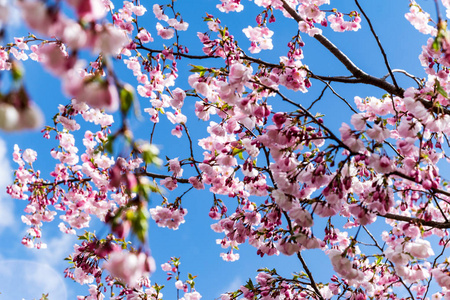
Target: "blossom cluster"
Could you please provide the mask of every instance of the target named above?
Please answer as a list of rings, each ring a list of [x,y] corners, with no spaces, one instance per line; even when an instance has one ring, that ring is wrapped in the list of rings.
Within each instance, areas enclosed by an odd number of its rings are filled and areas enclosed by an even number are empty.
[[[42,130],[44,139],[56,138],[50,154],[52,166],[48,174],[40,170],[41,153],[14,145],[13,159],[17,165],[14,182],[7,188],[8,195],[26,203],[22,220],[29,228],[21,243],[28,247],[45,248],[42,225],[60,219],[59,229],[66,234],[78,234],[81,241],[68,259],[73,265],[65,270],[65,275],[82,285],[88,285],[88,295],[78,299],[105,299],[105,285],[117,290],[112,299],[162,299],[161,286],[151,284],[148,276],[157,269],[147,246],[149,221],[172,231],[186,226],[189,192],[205,190],[212,196],[208,216],[215,222],[209,227],[220,236],[216,242],[223,250],[219,257],[230,262],[240,260],[239,245],[246,243],[254,247],[257,256],[287,255],[299,260],[303,270],[289,278],[269,269],[259,269],[255,284],[252,279],[234,291],[222,295],[221,299],[326,299],[345,297],[351,299],[398,299],[403,292],[414,298],[425,299],[433,279],[442,288],[432,296],[437,299],[450,297],[449,263],[444,254],[448,244],[450,196],[442,170],[448,158],[450,126],[449,95],[450,36],[443,19],[430,26],[430,15],[413,0],[405,17],[419,32],[431,36],[418,57],[427,77],[420,79],[411,75],[418,87],[399,87],[388,64],[391,79],[372,77],[359,69],[323,35],[320,26],[329,26],[336,32],[357,31],[363,22],[358,12],[341,13],[336,9],[324,9],[330,0],[253,0],[260,12],[255,24],[241,30],[250,42],[249,54],[241,48],[233,33],[219,18],[207,13],[203,32],[196,33],[202,49],[191,55],[182,37],[189,26],[172,2],[165,4],[153,3],[152,15],[137,1],[125,1],[116,9],[112,2],[96,0],[83,1],[69,0],[75,19],[69,18],[58,7],[39,1],[22,1],[17,4],[24,20],[37,36],[19,37],[0,49],[0,70],[10,72],[19,86],[0,98],[0,129],[7,130],[36,127],[40,120],[20,78],[15,77],[18,61],[35,60],[61,81],[70,103],[59,106],[51,125]],[[384,96],[354,97],[353,105],[340,97],[352,110],[352,115],[337,128],[328,125],[328,117],[314,111],[313,105],[321,99],[327,88],[337,95],[332,82],[366,83],[384,89]],[[316,37],[352,72],[352,76],[318,76],[303,61],[303,38]],[[251,56],[275,47],[270,23],[281,21],[282,16],[296,20],[296,36],[286,42],[287,50],[269,61]],[[185,300],[201,299],[191,273],[185,281],[180,278],[180,259],[174,257],[160,266]],[[302,254],[313,249],[327,258],[334,273],[329,279],[316,280]],[[182,143],[176,156],[162,160],[154,143],[165,144],[169,133]],[[302,100],[287,95],[308,93],[313,81],[325,86],[320,97],[306,109]],[[141,107],[150,133],[150,144],[135,136],[133,111],[139,120]],[[234,13],[245,9],[240,0],[222,0],[217,5],[219,12]],[[90,231],[80,235],[81,230],[91,230],[93,218],[107,225],[107,237],[98,237]],[[116,60],[121,60],[136,82],[125,83],[114,69]],[[191,68],[186,85],[180,84],[179,64],[187,60]],[[96,56],[86,68],[79,53],[87,49]],[[203,131],[193,131],[188,118],[205,125]],[[154,29],[140,27],[142,18],[149,15]],[[377,237],[370,231],[385,219]],[[450,7],[449,1],[441,1],[445,8]],[[165,171],[153,167],[166,166]]]

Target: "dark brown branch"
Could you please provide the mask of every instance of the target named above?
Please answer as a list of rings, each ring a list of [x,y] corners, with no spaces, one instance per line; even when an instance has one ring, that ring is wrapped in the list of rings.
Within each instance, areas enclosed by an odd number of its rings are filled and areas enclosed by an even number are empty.
[[[199,176],[201,174],[200,170],[199,170],[194,158],[193,143],[189,133],[189,131],[186,125],[184,124],[181,125],[184,127],[184,128],[189,141],[190,148],[191,160],[194,165],[195,168]]]
[[[391,94],[399,96],[403,96],[404,90],[393,85],[385,80],[371,76],[366,73],[359,68],[338,48],[329,40],[324,36],[320,34],[317,34],[313,37],[320,43],[338,59],[351,73],[356,79],[360,79],[362,83],[372,85],[380,88]],[[304,21],[297,13],[294,9],[287,4],[285,0],[281,0],[284,9],[298,22]]]
[[[319,299],[324,299],[320,293],[320,292],[317,287],[317,285],[305,261],[302,256],[300,250],[298,253],[297,251],[297,256],[301,263],[310,280],[311,284],[310,284],[314,290],[317,295],[318,295]]]
[[[148,176],[148,177],[161,179],[172,178],[176,180],[177,182],[182,183],[189,183],[189,180],[184,178],[173,178],[173,177],[169,175],[155,174],[157,173],[147,172],[144,172],[136,174],[138,176]]]
[[[445,213],[441,207],[436,199],[436,196],[434,194],[432,195],[433,201],[434,201],[437,208],[438,208],[446,222],[450,222],[449,221],[447,218]]]
[[[258,64],[263,65],[270,68],[281,68],[282,66],[278,64],[270,63],[257,58],[251,57],[245,54],[244,53],[241,57],[241,58]]]
[[[314,104],[321,100],[324,94],[327,89],[329,84],[326,84],[318,98],[311,103],[311,105],[306,109],[309,111],[311,110]]]
[[[345,83],[356,84],[361,83],[365,83],[360,79],[355,78],[352,76],[326,76],[318,75],[314,74],[311,78],[316,79],[333,82]],[[308,70],[309,74],[313,74],[312,72]]]
[[[269,89],[276,93],[285,101],[297,107],[310,118],[330,136],[334,141],[338,143],[339,146],[347,150],[352,154],[354,154],[354,152],[346,145],[329,129],[321,122],[314,116],[305,108],[300,104],[296,103],[285,96],[280,92],[279,91],[264,85],[262,83],[258,83],[261,85],[268,89]]]
[[[425,108],[429,109],[433,112],[437,114],[439,114],[443,113],[449,115],[450,115],[450,110],[446,108],[442,107],[438,107],[434,106],[433,102],[426,100],[422,98],[417,98],[417,100],[421,102]]]
[[[55,186],[63,184],[72,183],[84,183],[88,182],[92,180],[91,178],[84,178],[80,179],[76,178],[72,178],[74,179],[63,180],[54,182],[42,182],[38,181],[31,183],[30,182],[30,186]]]
[[[404,174],[398,171],[395,171],[385,175],[388,175],[386,176],[394,175],[413,182],[416,182],[414,178],[410,176]],[[431,191],[436,194],[441,194],[450,197],[450,192],[440,189],[432,188]],[[419,184],[421,184],[420,182]]]
[[[218,56],[200,55],[192,55],[184,53],[178,52],[173,52],[172,54],[176,57],[182,57],[192,59],[201,59],[218,58],[222,58]],[[135,48],[138,49],[142,49],[147,51],[151,53],[161,53],[164,51],[162,50],[153,49],[140,45],[139,45]]]
[[[313,74],[311,70],[306,70],[312,78],[325,81],[328,81],[344,83],[350,83],[354,84],[361,83],[365,83],[360,79],[354,78],[354,76],[325,76]],[[280,68],[284,67],[280,64],[276,64],[264,61],[260,59],[249,56],[245,54],[244,53],[241,57],[241,58],[264,66],[270,68]]]
[[[400,221],[417,224],[424,226],[432,227],[433,228],[446,229],[450,228],[450,222],[444,222],[428,221],[423,219],[394,214],[390,213],[385,213],[387,214],[377,214],[378,216],[389,219]]]
[[[50,182],[36,182],[29,185],[36,186],[54,186],[69,183],[67,182],[74,183],[84,183],[89,182],[93,179],[91,178],[84,178],[80,179],[75,178],[64,181]],[[168,175],[158,174],[150,172],[141,172],[134,175],[139,176],[147,176],[152,178],[165,179],[171,177],[172,179],[172,176]],[[173,178],[178,181],[176,182],[183,183],[189,183],[189,180],[184,178]]]

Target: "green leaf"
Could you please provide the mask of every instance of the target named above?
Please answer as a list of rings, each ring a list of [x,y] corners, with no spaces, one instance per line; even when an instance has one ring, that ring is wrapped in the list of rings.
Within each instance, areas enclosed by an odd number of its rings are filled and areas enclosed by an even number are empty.
[[[139,146],[138,147],[142,154],[142,158],[145,162],[150,164],[154,164],[158,166],[161,166],[162,162],[160,158],[158,157],[159,153],[159,149],[155,146],[151,144],[146,143]]]
[[[446,98],[448,98],[448,95],[446,91],[440,86],[437,88],[437,90],[440,94]]]
[[[48,292],[47,294],[42,294],[42,298],[41,296],[40,300],[49,300],[48,296],[49,296]]]
[[[134,101],[134,93],[133,88],[130,84],[125,84],[120,90],[120,98],[121,104],[120,108],[123,114],[126,115],[130,109]]]
[[[189,284],[192,290],[193,288],[194,290],[195,284],[195,283],[192,279],[190,282],[189,280]]]
[[[146,208],[144,207],[139,207],[134,213],[131,209],[127,211],[127,217],[131,222],[131,226],[134,233],[140,241],[144,243],[146,241],[148,226],[148,222],[149,214]]]
[[[157,192],[159,191],[158,187],[150,182],[143,182],[141,179],[140,181],[136,188],[137,191],[140,196],[147,201],[150,199],[150,196],[152,192]]]
[[[15,60],[13,60],[11,66],[11,72],[13,79],[15,82],[19,81],[23,78],[24,74],[24,70],[22,64],[19,62]]]
[[[234,148],[232,150],[232,155],[234,156],[238,155],[239,158],[243,160],[244,159],[243,156],[244,149]]]
[[[238,153],[238,157],[242,160],[244,160],[243,153],[243,151],[242,151]]]
[[[438,51],[439,51],[441,47],[440,44],[440,38],[438,37],[436,37],[433,42],[432,45],[432,49],[437,52]]]
[[[254,288],[254,287],[253,283],[251,279],[250,278],[245,286],[246,287],[250,290],[253,290]]]
[[[164,285],[158,285],[156,282],[155,285],[152,287],[155,289],[156,293],[159,293],[164,287]]]
[[[194,67],[189,71],[192,72],[205,72],[207,69],[202,66],[192,65],[190,66]]]
[[[382,256],[378,256],[378,258],[375,264],[378,265],[381,263],[383,257]]]
[[[174,258],[176,257],[172,258],[172,262],[175,267],[178,267],[180,264],[180,258]]]
[[[448,95],[446,91],[444,90],[440,84],[440,82],[436,79],[435,78],[435,83],[436,91],[440,94],[446,98],[448,98]]]
[[[107,141],[104,145],[104,150],[109,153],[112,154],[113,152],[113,146],[115,138],[114,136],[108,136],[108,140]]]

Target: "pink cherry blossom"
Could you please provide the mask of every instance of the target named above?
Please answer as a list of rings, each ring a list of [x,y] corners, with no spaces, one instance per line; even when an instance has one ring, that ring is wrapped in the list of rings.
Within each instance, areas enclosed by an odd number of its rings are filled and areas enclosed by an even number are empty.
[[[153,39],[151,35],[147,30],[143,29],[142,30],[141,29],[137,35],[137,37],[142,43],[146,43],[153,42]]]
[[[164,39],[169,39],[173,38],[173,37],[175,33],[174,29],[170,28],[165,28],[158,22],[156,25],[156,29],[158,33],[159,36]]]
[[[272,39],[271,38],[274,32],[270,30],[266,27],[256,27],[252,28],[250,25],[248,28],[243,29],[243,31],[247,37],[251,41],[252,45],[249,49],[251,53],[258,53],[262,50],[273,49]]]
[[[450,38],[445,15],[450,16],[450,1],[442,0],[430,9],[446,9],[438,13],[421,8],[418,1],[410,1],[402,13],[413,26],[409,29],[426,35],[416,63],[424,69],[423,75],[414,68],[414,61],[408,61],[409,70],[399,70],[398,53],[406,61],[417,40],[390,20],[373,13],[364,3],[354,2],[360,11],[352,11],[339,1],[319,0],[222,0],[214,2],[212,11],[202,12],[203,7],[191,6],[191,13],[176,1],[114,3],[109,0],[63,0],[56,3],[25,0],[9,6],[0,0],[0,31],[5,32],[0,49],[0,69],[4,75],[0,99],[0,129],[7,132],[38,128],[45,145],[27,138],[11,150],[15,176],[5,192],[24,209],[20,219],[26,228],[20,243],[36,250],[55,246],[48,238],[48,226],[56,221],[61,234],[79,235],[79,244],[75,245],[63,275],[86,287],[76,299],[162,299],[162,284],[148,277],[155,267],[149,250],[165,244],[147,241],[158,231],[185,229],[196,218],[194,234],[201,233],[201,220],[209,220],[223,264],[251,258],[240,250],[248,245],[261,260],[260,269],[252,277],[220,297],[224,299],[398,299],[402,297],[443,299],[450,298],[450,263],[445,256],[449,233],[450,194],[446,177],[450,128],[449,96]],[[180,264],[179,247],[170,247],[161,267],[169,283],[164,287],[185,300],[199,300],[208,275],[192,273]],[[47,82],[30,87],[29,64],[39,64],[60,82],[67,98],[57,107],[46,106],[35,88],[54,90]],[[297,261],[295,275],[264,263],[266,257],[280,255]],[[16,33],[10,24],[15,6],[22,16],[28,35]],[[401,34],[401,47],[387,48],[383,31]],[[365,34],[375,35],[380,47],[360,47]],[[177,240],[177,235],[170,235],[171,241],[188,249],[193,238]],[[245,18],[246,28],[238,28],[237,18]],[[202,243],[196,245],[200,252],[209,251]],[[351,32],[369,26],[357,36]],[[330,259],[316,264],[324,254]],[[261,51],[277,48],[271,55]]]
[[[119,103],[119,98],[118,93],[116,87],[111,84],[104,82],[93,80],[86,80],[83,85],[82,91],[78,94],[76,94],[77,100],[85,103],[94,108],[105,108],[111,111],[117,110]]]
[[[430,15],[426,12],[423,11],[418,4],[414,1],[413,0],[410,6],[410,12],[405,14],[405,18],[420,32],[424,34],[430,34],[435,35],[436,33],[436,29],[432,26],[428,24],[430,19]]]
[[[68,2],[74,7],[78,16],[88,22],[98,20],[102,18],[106,15],[107,11],[105,6],[102,1],[98,0],[69,0]]]
[[[135,253],[120,251],[114,251],[110,256],[108,261],[103,264],[103,268],[107,270],[112,276],[116,277],[128,285],[132,287],[136,286],[140,278],[147,275],[154,270],[154,261],[152,257],[148,256],[144,253]]]

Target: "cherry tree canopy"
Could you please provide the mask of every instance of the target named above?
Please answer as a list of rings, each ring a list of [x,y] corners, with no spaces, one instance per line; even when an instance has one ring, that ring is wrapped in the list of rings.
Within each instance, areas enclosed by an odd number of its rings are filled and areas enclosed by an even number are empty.
[[[403,1],[400,16],[394,23],[379,19],[358,0],[348,3],[326,0],[214,0],[213,11],[202,11],[202,1],[162,0],[156,4],[136,1],[84,0],[51,1],[19,0],[14,3],[0,0],[0,67],[2,78],[0,101],[0,128],[7,132],[42,128],[37,141],[50,144],[50,153],[14,144],[14,182],[7,187],[8,195],[25,203],[22,221],[29,227],[21,243],[28,248],[47,249],[45,227],[54,224],[65,234],[79,236],[64,273],[66,277],[86,287],[77,299],[162,299],[168,288],[148,278],[158,268],[165,272],[179,299],[196,300],[202,297],[194,275],[181,268],[176,248],[166,249],[169,261],[155,261],[148,242],[154,225],[173,231],[188,225],[189,202],[198,201],[212,222],[202,222],[201,227],[211,227],[224,261],[250,260],[254,258],[240,256],[240,244],[253,246],[254,257],[289,256],[298,264],[288,275],[271,268],[257,269],[243,285],[220,295],[221,299],[450,299],[450,262],[448,256],[450,217],[450,191],[445,176],[450,129],[450,38],[446,18],[450,17],[450,0]],[[397,50],[420,53],[419,58],[407,63],[417,65],[418,74],[395,68],[375,28],[396,31],[396,22],[408,24],[410,32],[424,36],[422,48]],[[50,110],[44,100],[28,92],[24,71],[37,63],[61,82],[59,88],[65,95],[51,120],[44,119],[41,109]],[[9,36],[10,19],[16,10],[30,32],[27,36]],[[370,40],[375,56],[352,57],[345,51]],[[310,252],[327,259],[326,263],[304,258]],[[333,43],[330,38],[346,39],[347,44]],[[362,65],[376,69],[372,75]],[[324,265],[331,270],[324,277]],[[244,27],[241,18],[252,24]],[[314,57],[307,66],[308,54]],[[314,68],[316,59],[322,67]],[[202,18],[193,12],[201,10]],[[357,35],[361,29],[367,36]],[[345,89],[346,98],[338,90]]]

